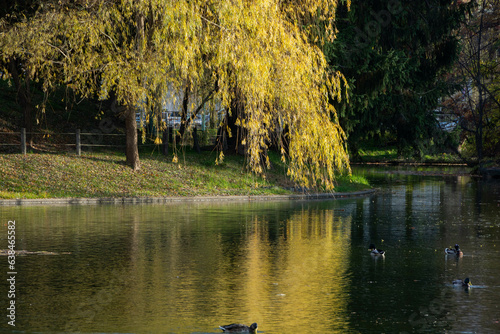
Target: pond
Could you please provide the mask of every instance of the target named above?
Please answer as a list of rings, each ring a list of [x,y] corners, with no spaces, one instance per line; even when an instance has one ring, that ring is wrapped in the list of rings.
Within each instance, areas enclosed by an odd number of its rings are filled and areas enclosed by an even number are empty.
[[[363,168],[362,172],[380,189],[375,195],[361,198],[313,201],[208,203],[145,205],[0,207],[2,249],[6,248],[10,221],[15,220],[16,249],[32,252],[17,255],[15,261],[15,296],[7,297],[13,286],[7,256],[0,257],[4,279],[0,285],[3,314],[0,330],[45,333],[84,332],[115,333],[222,333],[218,326],[236,322],[250,324],[257,321],[261,333],[500,333],[500,181],[479,181],[464,174],[444,176],[439,168],[419,170]],[[464,253],[463,257],[445,255],[444,248],[458,244]],[[452,286],[452,280],[470,278],[473,286],[469,289]],[[369,255],[368,246],[372,243],[387,252],[384,257]],[[9,325],[9,304],[15,302],[15,327]]]

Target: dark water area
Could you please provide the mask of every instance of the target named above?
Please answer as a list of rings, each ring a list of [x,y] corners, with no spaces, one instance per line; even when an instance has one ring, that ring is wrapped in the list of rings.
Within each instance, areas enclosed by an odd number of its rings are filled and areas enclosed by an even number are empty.
[[[1,222],[0,249],[7,249],[9,222],[15,220],[15,248],[35,252],[15,257],[15,298],[7,297],[10,290],[8,257],[0,256],[2,322],[0,328],[1,332],[72,333],[222,333],[218,326],[236,322],[249,324],[257,322],[262,333],[500,333],[500,182],[476,179],[453,170],[389,168],[363,168],[359,170],[380,190],[375,195],[362,198],[321,201],[198,203],[164,205],[0,207]],[[444,248],[459,244],[464,257],[445,255]],[[472,288],[453,287],[452,280],[470,277]],[[370,255],[368,247],[371,242],[387,252],[384,257]],[[9,302],[15,300],[15,327],[8,324]]]

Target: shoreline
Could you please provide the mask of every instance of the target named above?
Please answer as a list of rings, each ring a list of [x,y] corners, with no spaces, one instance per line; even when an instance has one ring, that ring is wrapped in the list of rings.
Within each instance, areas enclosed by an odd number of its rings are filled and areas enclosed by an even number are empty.
[[[156,197],[128,197],[106,198],[51,198],[29,199],[0,199],[0,207],[9,206],[32,206],[55,205],[100,205],[151,204],[184,203],[207,202],[240,202],[244,201],[253,202],[261,201],[298,200],[311,200],[334,199],[352,198],[368,196],[373,194],[378,190],[374,189],[369,190],[341,193],[326,193],[304,194],[278,195],[239,195],[217,196],[178,196]]]

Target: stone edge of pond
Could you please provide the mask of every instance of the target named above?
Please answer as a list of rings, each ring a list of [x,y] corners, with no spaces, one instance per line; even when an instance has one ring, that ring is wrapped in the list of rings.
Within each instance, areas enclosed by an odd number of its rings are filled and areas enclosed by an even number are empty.
[[[257,195],[223,196],[188,196],[166,197],[131,197],[109,198],[52,198],[30,199],[0,199],[0,206],[24,206],[47,205],[94,205],[117,204],[159,204],[187,202],[208,202],[267,201],[271,200],[275,201],[284,200],[307,200],[330,199],[337,199],[359,197],[366,196],[376,193],[375,189],[345,193],[327,193],[305,194],[277,195]]]

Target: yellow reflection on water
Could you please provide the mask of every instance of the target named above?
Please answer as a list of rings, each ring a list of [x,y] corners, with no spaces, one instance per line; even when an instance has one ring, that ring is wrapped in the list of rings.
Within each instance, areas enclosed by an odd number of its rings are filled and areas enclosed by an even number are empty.
[[[317,332],[339,332],[348,327],[348,319],[345,311],[349,296],[347,270],[347,264],[350,245],[350,219],[336,218],[333,210],[318,212],[302,211],[291,216],[287,220],[279,222],[279,233],[273,237],[270,232],[269,222],[257,216],[252,217],[239,226],[235,235],[231,238],[233,231],[222,230],[197,236],[198,240],[183,240],[183,233],[170,233],[165,252],[155,252],[162,260],[149,259],[149,264],[136,272],[149,272],[153,274],[149,279],[157,282],[134,293],[142,296],[142,305],[154,301],[160,311],[145,330],[169,329],[173,332],[217,331],[216,326],[233,322],[258,323],[259,329],[268,333],[282,333],[287,327],[295,331],[309,332],[313,326],[318,326]],[[157,271],[147,266],[158,266]]]
[[[256,307],[253,311],[270,310],[261,315],[264,327],[267,331],[279,333],[282,329],[283,323],[297,331],[310,332],[313,327],[317,326],[317,332],[327,332],[335,328],[342,329],[347,322],[344,313],[348,296],[348,292],[343,290],[348,280],[346,276],[347,257],[350,246],[350,223],[335,217],[333,211],[316,212],[312,211],[303,211],[292,216],[285,224],[283,234],[287,238],[281,238],[274,255],[272,250],[267,253],[263,264],[271,267],[273,271],[266,273],[269,278],[265,282],[272,288],[258,293],[262,301],[260,307]],[[247,285],[257,284],[259,277],[253,277]],[[253,252],[248,252],[250,257]]]
[[[234,322],[250,323],[257,322],[260,330],[267,333],[308,332],[316,326],[316,332],[328,333],[343,332],[349,328],[346,310],[349,299],[348,257],[350,252],[351,218],[337,217],[334,210],[282,210],[279,217],[262,215],[258,211],[240,212],[231,206],[211,216],[202,210],[146,207],[138,208],[95,208],[95,213],[80,216],[81,210],[58,210],[58,216],[51,215],[51,229],[64,231],[64,238],[56,250],[70,251],[71,255],[65,257],[21,258],[24,298],[19,307],[25,317],[19,323],[27,330],[83,331],[87,332],[218,333],[218,326]],[[54,250],[54,240],[49,234],[46,239],[41,232],[47,222],[41,222],[19,232],[23,239],[33,241],[32,248],[38,250]]]

